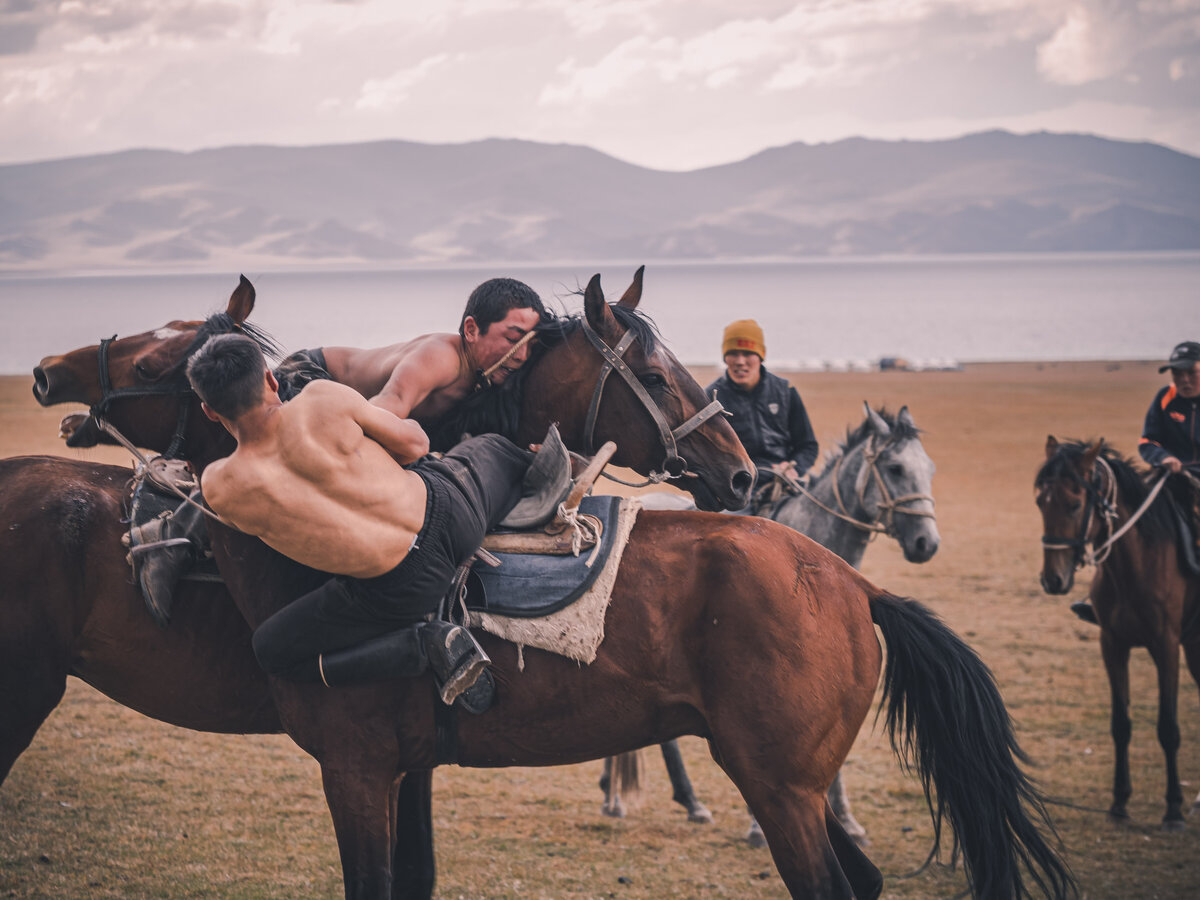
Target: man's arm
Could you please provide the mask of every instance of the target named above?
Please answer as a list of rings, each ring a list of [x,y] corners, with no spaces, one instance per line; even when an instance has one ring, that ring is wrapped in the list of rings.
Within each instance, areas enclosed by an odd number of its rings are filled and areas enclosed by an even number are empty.
[[[803,476],[811,467],[816,460],[819,452],[819,445],[806,410],[797,390],[793,386],[789,392],[789,425],[791,440],[792,459],[795,464],[798,476]]]
[[[415,420],[396,416],[386,409],[373,404],[365,402],[355,410],[355,419],[362,429],[365,435],[382,445],[403,466],[419,459],[429,453],[429,440],[427,434]]]
[[[1151,466],[1162,466],[1175,474],[1180,470],[1181,463],[1162,446],[1166,435],[1166,426],[1162,402],[1165,391],[1160,391],[1152,403],[1147,413],[1138,449],[1139,453],[1144,461]]]
[[[369,399],[372,404],[391,413],[401,419],[410,419],[413,412],[429,395],[454,383],[460,375],[460,362],[458,354],[441,341],[431,341],[413,349],[394,369],[379,393]]]

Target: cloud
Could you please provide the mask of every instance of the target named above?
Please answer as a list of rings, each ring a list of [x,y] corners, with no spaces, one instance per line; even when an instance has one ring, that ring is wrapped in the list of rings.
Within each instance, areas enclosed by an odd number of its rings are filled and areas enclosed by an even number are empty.
[[[359,96],[354,105],[357,110],[384,110],[396,108],[410,95],[412,88],[427,78],[432,71],[444,65],[450,58],[450,54],[440,53],[422,60],[418,65],[405,70],[399,71],[384,79],[369,79],[363,85]]]

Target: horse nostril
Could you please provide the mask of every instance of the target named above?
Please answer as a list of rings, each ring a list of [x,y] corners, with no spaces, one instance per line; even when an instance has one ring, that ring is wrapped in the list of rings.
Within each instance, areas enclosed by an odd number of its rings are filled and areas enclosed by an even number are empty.
[[[748,493],[753,485],[754,477],[746,470],[740,470],[732,476],[731,485],[734,491],[739,494]]]
[[[49,382],[48,377],[41,366],[35,368],[33,373],[34,379],[33,391],[36,398],[40,401],[48,395],[49,387]]]

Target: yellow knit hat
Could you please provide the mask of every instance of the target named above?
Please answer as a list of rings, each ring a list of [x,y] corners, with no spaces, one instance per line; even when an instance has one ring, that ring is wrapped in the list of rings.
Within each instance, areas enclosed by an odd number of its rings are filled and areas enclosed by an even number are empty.
[[[755,352],[761,359],[765,361],[765,343],[762,329],[755,320],[749,319],[735,321],[727,326],[724,332],[722,347],[722,356],[732,351]]]

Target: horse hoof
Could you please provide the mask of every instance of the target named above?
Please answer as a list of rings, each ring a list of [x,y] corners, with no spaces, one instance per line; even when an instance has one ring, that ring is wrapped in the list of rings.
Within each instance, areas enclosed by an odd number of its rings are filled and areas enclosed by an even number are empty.
[[[605,804],[602,807],[602,814],[608,817],[623,819],[626,817],[626,811],[623,804],[618,803],[613,805]]]
[[[1162,823],[1161,830],[1165,832],[1183,832],[1186,828],[1185,821],[1181,818],[1164,819]]]
[[[749,846],[757,849],[767,847],[767,842],[761,829],[755,824],[748,832],[746,836],[746,841]]]
[[[688,822],[696,824],[713,824],[714,818],[712,814],[706,807],[701,804],[697,804],[693,809],[689,810],[688,817]]]
[[[1128,825],[1130,821],[1129,814],[1123,811],[1119,812],[1110,811],[1107,815],[1107,820],[1111,825],[1123,827]]]

